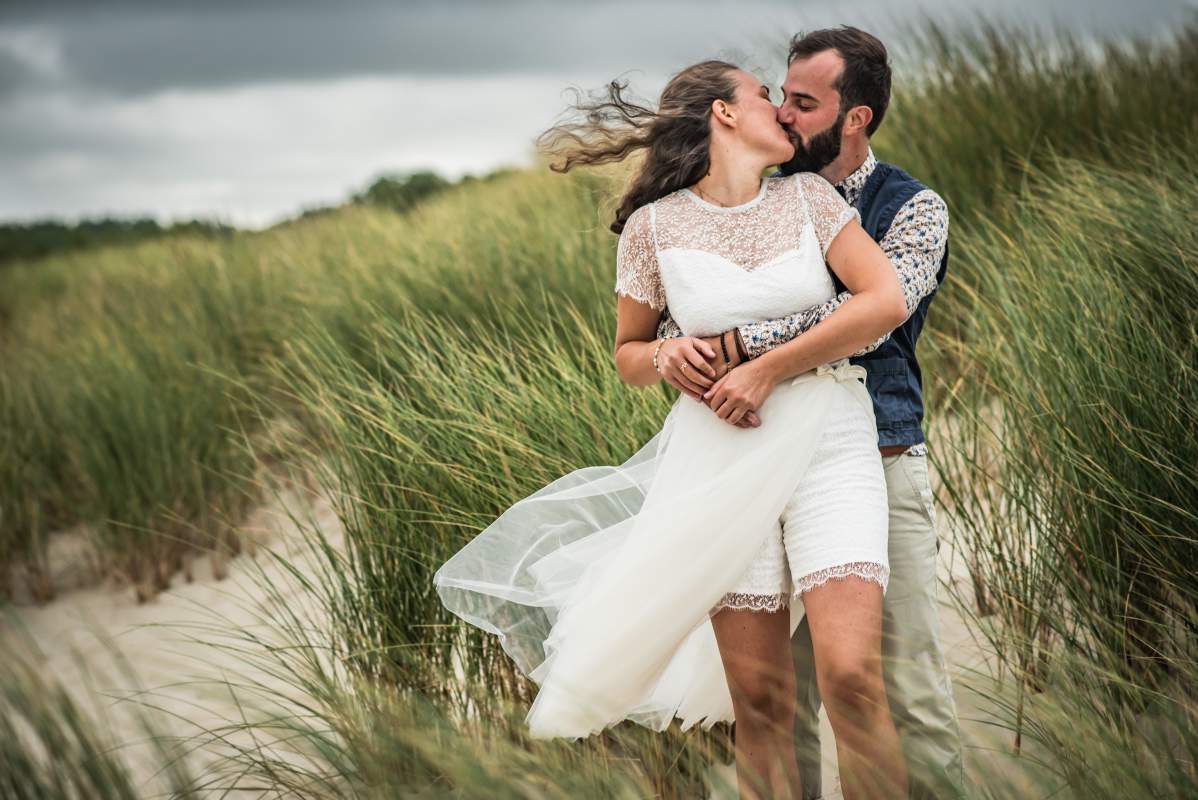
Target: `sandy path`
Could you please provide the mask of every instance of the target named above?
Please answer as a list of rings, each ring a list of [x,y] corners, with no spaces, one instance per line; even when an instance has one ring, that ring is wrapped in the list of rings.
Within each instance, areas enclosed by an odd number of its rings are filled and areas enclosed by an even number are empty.
[[[193,561],[193,583],[175,575],[172,586],[150,602],[138,605],[131,587],[120,591],[102,587],[70,590],[45,606],[18,606],[17,616],[44,655],[44,673],[55,676],[89,709],[108,717],[115,740],[128,743],[144,738],[135,716],[136,704],[117,699],[132,695],[138,686],[151,693],[141,699],[162,709],[154,721],[159,729],[183,737],[241,718],[241,712],[227,689],[211,681],[247,679],[285,692],[289,687],[262,670],[241,662],[226,669],[215,663],[223,653],[189,637],[205,638],[202,630],[182,627],[191,624],[211,626],[222,617],[231,626],[264,630],[256,600],[261,594],[257,578],[259,571],[277,586],[291,586],[280,566],[260,552],[269,549],[284,555],[303,572],[310,575],[315,566],[306,558],[301,539],[287,509],[303,519],[309,512],[331,541],[341,546],[341,527],[327,502],[307,500],[289,488],[251,515],[244,528],[261,550],[254,556],[243,554],[229,562],[227,578],[215,579],[208,558]],[[121,748],[144,797],[161,796],[167,787],[155,773],[161,765],[148,746],[133,744]],[[209,779],[221,754],[197,749],[186,758],[196,775]],[[97,635],[110,636],[136,672],[136,683],[123,673]],[[230,791],[229,797],[261,797],[261,791]],[[230,740],[248,748],[254,741],[243,733]],[[285,752],[272,751],[276,757],[289,758]],[[88,690],[85,672],[95,685]],[[214,798],[220,786],[211,786]]]

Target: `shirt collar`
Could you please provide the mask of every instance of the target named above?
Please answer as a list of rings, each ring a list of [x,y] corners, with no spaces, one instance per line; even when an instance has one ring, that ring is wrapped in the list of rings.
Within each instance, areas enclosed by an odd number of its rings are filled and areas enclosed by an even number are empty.
[[[878,162],[872,151],[872,147],[868,147],[866,160],[855,170],[834,186],[842,190],[846,200],[851,205],[855,205],[869,177],[874,170]]]

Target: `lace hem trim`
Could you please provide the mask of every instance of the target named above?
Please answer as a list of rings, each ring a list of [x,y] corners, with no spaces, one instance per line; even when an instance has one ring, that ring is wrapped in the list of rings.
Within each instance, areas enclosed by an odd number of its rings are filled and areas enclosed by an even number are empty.
[[[884,593],[888,587],[889,568],[877,562],[850,562],[844,564],[836,565],[802,576],[795,588],[795,594],[801,594],[819,586],[832,579],[842,579],[849,576],[854,576],[879,583]],[[740,609],[769,612],[776,612],[789,606],[789,595],[785,593],[761,594],[731,592],[725,594],[718,603],[711,608],[710,613],[713,614],[725,608]]]
[[[800,594],[821,585],[830,579],[852,576],[860,577],[880,584],[884,593],[888,585],[889,571],[888,567],[876,562],[850,562],[845,564],[835,565],[801,577],[796,588],[796,593]]]
[[[763,595],[747,593],[727,593],[711,610],[711,614],[724,608],[745,609],[758,611],[775,612],[788,606],[788,597],[785,593]]]

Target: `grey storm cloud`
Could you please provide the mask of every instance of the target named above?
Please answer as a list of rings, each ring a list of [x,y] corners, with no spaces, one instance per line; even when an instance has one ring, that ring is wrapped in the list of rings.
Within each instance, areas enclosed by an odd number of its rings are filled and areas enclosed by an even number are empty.
[[[347,6],[306,3],[153,3],[9,5],[0,13],[0,27],[46,31],[54,39],[63,59],[61,81],[93,90],[118,94],[146,93],[169,87],[210,88],[276,80],[309,80],[368,74],[453,75],[597,71],[617,65],[653,70],[681,66],[681,60],[701,54],[712,38],[727,38],[740,17],[746,34],[774,13],[780,24],[795,8],[788,4],[754,3],[751,18],[729,3],[651,2],[379,3]],[[19,68],[4,71],[7,89],[36,84],[36,75]]]
[[[327,79],[353,75],[434,75],[591,73],[631,68],[655,72],[673,69],[710,53],[711,42],[783,36],[799,21],[826,25],[848,18],[875,20],[879,34],[916,12],[942,20],[954,5],[957,13],[984,10],[984,2],[937,0],[898,4],[884,0],[809,0],[802,2],[683,0],[588,2],[581,0],[467,2],[463,0],[337,4],[272,0],[256,2],[157,0],[153,2],[10,2],[0,5],[0,29],[42,31],[53,40],[63,59],[58,81],[96,91],[129,96],[169,88],[216,88],[254,82]],[[1149,0],[1132,5],[1122,0],[1009,0],[1001,15],[1023,20],[1055,20],[1118,30],[1138,29],[1187,4],[1178,0]],[[0,47],[0,92],[42,88],[47,81]]]
[[[4,97],[14,91],[19,87],[32,85],[35,81],[35,77],[27,62],[20,58],[12,52],[0,49],[0,97]]]
[[[430,167],[451,175],[525,161],[534,136],[565,108],[567,87],[597,88],[611,78],[628,74],[637,93],[651,98],[670,73],[703,57],[726,57],[773,79],[781,76],[785,38],[797,30],[848,23],[868,28],[900,52],[907,28],[926,16],[949,28],[980,15],[1021,26],[1062,27],[1079,34],[1156,35],[1193,17],[1194,0],[957,0],[457,0],[333,3],[304,0],[0,0],[0,193],[0,218],[29,219],[51,214],[152,213],[160,218],[218,214],[238,224],[266,224],[310,202],[335,202],[382,170]]]

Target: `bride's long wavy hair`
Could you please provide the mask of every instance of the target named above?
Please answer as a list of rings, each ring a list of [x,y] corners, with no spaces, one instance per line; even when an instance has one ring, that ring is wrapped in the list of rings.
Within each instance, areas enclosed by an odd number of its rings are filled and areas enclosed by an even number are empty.
[[[714,100],[734,101],[737,84],[732,74],[740,68],[722,60],[708,60],[687,67],[672,77],[662,92],[656,110],[625,99],[628,84],[613,80],[600,95],[577,100],[572,107],[583,116],[554,126],[538,137],[539,150],[561,160],[549,164],[553,171],[564,173],[576,166],[619,162],[635,150],[646,149],[644,161],[621,199],[610,229],[619,235],[633,210],[696,182],[707,173],[710,162],[710,117]]]

